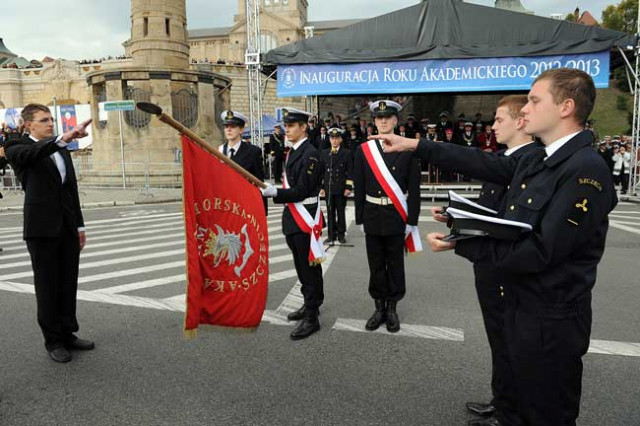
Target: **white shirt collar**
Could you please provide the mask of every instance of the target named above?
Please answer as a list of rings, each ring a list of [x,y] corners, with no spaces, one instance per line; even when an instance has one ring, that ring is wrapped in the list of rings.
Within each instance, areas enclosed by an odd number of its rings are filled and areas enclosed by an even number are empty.
[[[298,143],[293,144],[292,148],[293,150],[297,150],[307,139],[308,138],[304,138],[297,142]]]
[[[242,139],[235,144],[236,145],[231,145],[230,141],[229,143],[228,141],[227,146],[228,150],[233,149],[234,149],[235,154],[237,154],[242,143]]]
[[[550,157],[570,140],[574,137],[581,132],[577,132],[570,134],[561,138],[546,146],[545,149],[548,158]]]
[[[531,144],[534,141],[531,141],[531,142],[516,146],[508,149],[506,151],[505,149],[504,156],[509,156],[511,155],[518,150],[523,147]]]

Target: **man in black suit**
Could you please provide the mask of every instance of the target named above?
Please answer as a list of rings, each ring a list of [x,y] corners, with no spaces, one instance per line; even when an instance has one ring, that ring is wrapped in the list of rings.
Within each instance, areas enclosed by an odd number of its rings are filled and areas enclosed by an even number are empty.
[[[264,180],[264,173],[262,155],[261,149],[249,143],[242,141],[242,135],[248,118],[239,112],[230,110],[222,111],[221,117],[223,122],[225,136],[228,141],[219,147],[219,151],[221,152],[257,178],[262,181]],[[263,198],[265,211],[267,214],[267,207],[268,203],[266,198]]]
[[[277,125],[274,127],[274,131],[270,137],[269,147],[270,155],[273,159],[272,163],[274,179],[276,183],[281,183],[282,179],[283,164],[284,158],[284,150],[285,146],[284,141],[284,137],[282,133],[282,129],[280,125]]]
[[[332,128],[329,132],[331,147],[322,151],[321,156],[325,171],[321,193],[325,198],[327,206],[328,222],[328,230],[329,236],[325,243],[333,243],[336,239],[342,244],[346,243],[345,235],[346,231],[346,217],[345,213],[346,205],[346,197],[352,192],[353,181],[351,180],[352,168],[352,151],[341,147],[342,140],[340,128]]]
[[[400,323],[396,310],[397,302],[404,297],[406,290],[404,264],[405,238],[408,226],[417,226],[420,210],[420,179],[421,175],[420,162],[409,153],[393,154],[384,153],[379,141],[375,141],[375,149],[379,151],[389,172],[401,190],[400,196],[407,196],[407,220],[405,221],[392,202],[392,194],[387,193],[378,180],[364,153],[365,144],[359,145],[354,158],[354,181],[356,216],[356,224],[364,226],[368,262],[370,271],[369,292],[375,303],[375,311],[366,324],[366,329],[370,331],[377,330],[385,321],[388,332],[399,332]],[[375,117],[375,123],[380,135],[392,134],[398,122],[398,114],[402,107],[396,102],[386,100],[372,103],[370,108]]]
[[[320,132],[318,136],[316,138],[314,142],[314,146],[320,151],[327,149],[331,146],[329,139],[330,139],[328,134],[327,133],[327,127],[323,125],[323,126],[320,127]]]
[[[271,185],[261,190],[264,197],[274,197],[274,203],[287,204],[282,217],[282,226],[288,246],[292,253],[297,274],[302,286],[301,290],[305,303],[300,309],[289,314],[287,319],[300,322],[290,336],[294,340],[300,340],[308,337],[320,329],[318,314],[324,298],[321,259],[310,260],[312,245],[313,228],[308,234],[300,225],[299,218],[307,214],[314,219],[320,206],[319,201],[319,193],[322,181],[323,170],[320,154],[307,138],[307,121],[310,113],[292,108],[283,108],[283,119],[287,138],[293,145],[288,154],[285,164],[285,176],[286,188],[278,189]]]
[[[86,128],[92,120],[86,121],[72,130],[58,137],[54,137],[54,122],[48,107],[38,104],[28,104],[21,113],[28,133],[20,139],[8,141],[5,148],[6,156],[19,179],[25,193],[23,234],[31,259],[34,275],[34,283],[37,302],[37,318],[45,339],[45,346],[51,358],[57,362],[67,362],[72,359],[69,349],[89,350],[94,348],[94,342],[78,338],[74,335],[79,329],[76,313],[76,300],[80,252],[86,243],[84,223],[79,200],[76,177],[70,154],[65,148],[72,140],[86,136]]]
[[[445,140],[445,130],[449,129],[453,130],[453,126],[452,122],[448,118],[450,114],[446,111],[441,112],[439,117],[440,119],[436,125],[436,132],[438,140],[443,141]]]

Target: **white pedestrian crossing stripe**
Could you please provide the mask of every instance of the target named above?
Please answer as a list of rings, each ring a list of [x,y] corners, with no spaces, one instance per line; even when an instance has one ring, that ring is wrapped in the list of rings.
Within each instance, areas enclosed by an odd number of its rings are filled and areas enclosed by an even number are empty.
[[[87,222],[88,243],[81,256],[78,300],[169,311],[184,312],[186,280],[185,269],[185,240],[182,213],[167,213],[154,212],[147,214],[92,221]],[[268,220],[270,263],[269,285],[292,285],[291,290],[276,310],[266,310],[262,322],[279,326],[294,326],[285,319],[287,314],[303,304],[292,256],[281,232],[280,222],[283,209],[270,207]],[[0,290],[21,293],[33,293],[31,264],[22,235],[22,227],[0,228],[3,250],[0,254]],[[383,330],[378,334],[387,338],[403,337],[445,340],[455,342],[465,341],[463,330],[439,326],[403,324],[401,332],[392,335]],[[589,353],[640,357],[640,344],[636,343],[593,340]],[[616,210],[609,216],[612,227],[640,235],[640,211]],[[363,332],[365,319],[336,318],[332,328],[336,332]],[[337,245],[335,250],[329,251],[327,261],[322,265],[325,274],[340,249]],[[424,210],[419,220],[426,228],[434,220]],[[353,207],[348,207],[348,222],[353,221],[354,214]],[[155,296],[162,289],[162,296]]]

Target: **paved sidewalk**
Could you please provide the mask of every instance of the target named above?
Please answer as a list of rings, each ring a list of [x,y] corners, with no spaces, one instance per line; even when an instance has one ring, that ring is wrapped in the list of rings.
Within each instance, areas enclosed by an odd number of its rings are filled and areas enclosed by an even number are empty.
[[[173,202],[178,202],[182,200],[182,189],[151,189],[147,190],[135,189],[90,189],[80,188],[79,193],[81,205],[83,209],[97,207],[119,206]],[[0,212],[5,211],[23,210],[24,196],[23,191],[2,191],[4,198],[0,200]]]

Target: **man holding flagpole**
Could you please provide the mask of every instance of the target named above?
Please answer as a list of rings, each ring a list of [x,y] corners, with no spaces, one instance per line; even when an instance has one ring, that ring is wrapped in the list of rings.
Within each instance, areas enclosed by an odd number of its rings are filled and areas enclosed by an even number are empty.
[[[318,151],[307,139],[307,125],[310,113],[292,108],[283,108],[282,113],[287,139],[292,145],[285,160],[285,170],[282,190],[270,185],[261,190],[264,197],[274,197],[274,202],[286,205],[282,218],[282,226],[286,241],[292,253],[298,278],[302,286],[304,306],[288,315],[289,321],[301,321],[291,335],[292,341],[306,338],[318,331],[320,327],[318,316],[324,298],[322,268],[320,264],[324,259],[324,250],[321,238],[323,223],[323,218],[319,202],[319,194],[322,181],[323,169]]]
[[[400,331],[400,323],[396,310],[397,302],[404,297],[406,290],[404,266],[404,251],[413,252],[421,250],[420,238],[417,227],[420,209],[420,184],[421,170],[419,160],[405,153],[395,154],[385,154],[378,139],[359,145],[354,158],[355,167],[354,178],[356,217],[356,223],[364,226],[368,262],[370,271],[369,292],[375,303],[375,311],[366,324],[365,328],[370,331],[376,330],[385,322],[388,331],[393,333]],[[380,134],[392,134],[398,122],[398,114],[402,108],[398,103],[388,100],[381,100],[371,104],[370,109],[375,117],[375,124]]]

